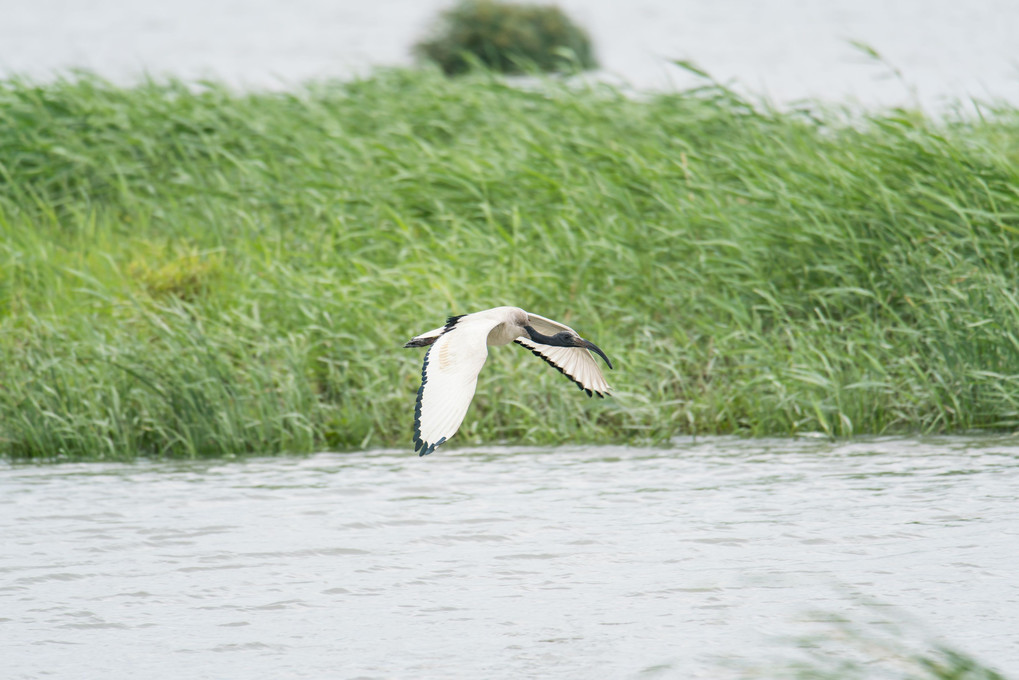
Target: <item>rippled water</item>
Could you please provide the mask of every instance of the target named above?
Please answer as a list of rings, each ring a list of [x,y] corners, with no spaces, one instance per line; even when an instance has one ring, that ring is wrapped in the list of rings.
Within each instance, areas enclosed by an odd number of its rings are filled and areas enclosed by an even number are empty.
[[[869,622],[877,615],[864,599],[921,621],[927,631],[1005,672],[1019,673],[1019,443],[1012,439],[885,439],[836,444],[816,441],[711,439],[677,443],[674,448],[447,449],[421,460],[405,450],[205,463],[96,464],[0,468],[0,654],[6,678],[349,678],[449,678],[724,677],[796,646],[788,638],[809,634],[827,612]]]

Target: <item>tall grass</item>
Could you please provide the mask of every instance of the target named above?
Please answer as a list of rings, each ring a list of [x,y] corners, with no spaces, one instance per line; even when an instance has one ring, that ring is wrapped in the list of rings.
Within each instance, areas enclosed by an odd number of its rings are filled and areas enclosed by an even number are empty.
[[[1008,108],[933,120],[916,112],[770,111],[719,88],[635,98],[606,87],[577,88],[549,83],[525,90],[484,75],[450,80],[430,71],[394,71],[343,84],[314,84],[292,93],[236,93],[214,83],[148,82],[124,89],[82,73],[46,85],[13,78],[0,86],[0,454],[17,458],[183,456],[404,444],[408,442],[421,356],[400,345],[450,315],[510,303],[565,321],[603,347],[615,363],[613,400],[590,401],[524,351],[494,349],[459,441],[659,440],[680,433],[830,433],[1014,429],[1019,421],[1019,187],[1019,114]]]

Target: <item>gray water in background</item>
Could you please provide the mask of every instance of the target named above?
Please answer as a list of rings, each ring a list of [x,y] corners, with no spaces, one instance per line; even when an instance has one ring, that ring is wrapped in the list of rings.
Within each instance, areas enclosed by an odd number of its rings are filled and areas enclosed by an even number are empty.
[[[422,460],[406,450],[215,462],[0,467],[0,657],[6,678],[519,678],[728,677],[796,651],[793,639],[816,632],[830,613],[866,623],[911,616],[929,633],[1019,678],[1019,443],[1014,439],[937,438],[851,441],[704,439],[669,448],[443,449]]]
[[[559,0],[558,4],[591,33],[606,77],[647,89],[686,87],[702,83],[669,63],[675,59],[693,60],[717,78],[783,106],[808,97],[839,103],[855,101],[868,106],[919,105],[933,109],[958,98],[1001,99],[1019,106],[1019,52],[1015,36],[1019,21],[1019,3],[1006,0],[696,0]],[[379,66],[410,65],[410,47],[426,33],[438,12],[454,0],[243,0],[176,0],[168,3],[131,0],[0,0],[0,74],[16,73],[45,78],[78,66],[122,82],[145,72],[193,79],[210,76],[238,86],[284,88],[308,79],[347,78]],[[875,48],[903,76],[900,82],[891,68],[866,57],[850,43],[858,40]]]

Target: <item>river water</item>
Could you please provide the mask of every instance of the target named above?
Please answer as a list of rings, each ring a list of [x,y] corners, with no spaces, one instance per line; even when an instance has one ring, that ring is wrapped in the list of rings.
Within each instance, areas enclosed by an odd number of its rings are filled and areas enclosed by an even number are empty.
[[[561,0],[558,4],[591,33],[604,75],[644,89],[684,87],[699,83],[694,77],[670,64],[673,59],[692,60],[721,80],[782,106],[806,98],[879,106],[902,105],[937,108],[959,98],[1002,99],[1019,106],[1019,77],[1015,33],[1019,20],[1019,3],[1009,0],[648,0]],[[454,0],[205,0],[142,3],[135,0],[0,0],[0,74],[18,73],[43,79],[79,66],[116,80],[129,80],[143,73],[194,78],[211,77],[240,86],[287,87],[302,80],[353,76],[379,66],[411,65],[411,46],[428,32],[437,14]],[[865,57],[852,41],[867,43],[885,57],[886,65]]]
[[[424,459],[404,450],[188,463],[84,464],[0,467],[0,652],[5,678],[518,678],[741,677],[755,667],[765,678],[804,651],[806,635],[825,635],[825,620],[835,615],[886,631],[908,619],[917,639],[935,638],[1007,673],[1019,672],[1019,440],[1000,438],[873,439],[848,441],[708,439],[678,441],[671,448],[443,449]]]

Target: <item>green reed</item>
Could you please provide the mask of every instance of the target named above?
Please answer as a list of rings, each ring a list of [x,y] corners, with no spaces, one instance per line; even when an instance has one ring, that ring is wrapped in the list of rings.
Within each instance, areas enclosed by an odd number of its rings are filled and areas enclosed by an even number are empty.
[[[215,83],[148,82],[121,88],[84,73],[45,85],[12,78],[0,84],[0,450],[13,458],[194,456],[407,444],[422,354],[400,345],[450,315],[510,303],[565,321],[603,347],[615,363],[613,399],[591,400],[515,347],[494,349],[458,442],[658,441],[682,433],[866,433],[1015,428],[1019,419],[1019,307],[1016,266],[1019,219],[1019,117],[1013,109],[984,107],[980,115],[931,117],[900,110],[871,114],[811,107],[783,113],[743,100],[721,87],[635,98],[607,86],[578,87],[547,81],[523,88],[483,74],[451,80],[431,71],[385,71],[355,82],[314,84],[287,93],[237,93]]]

